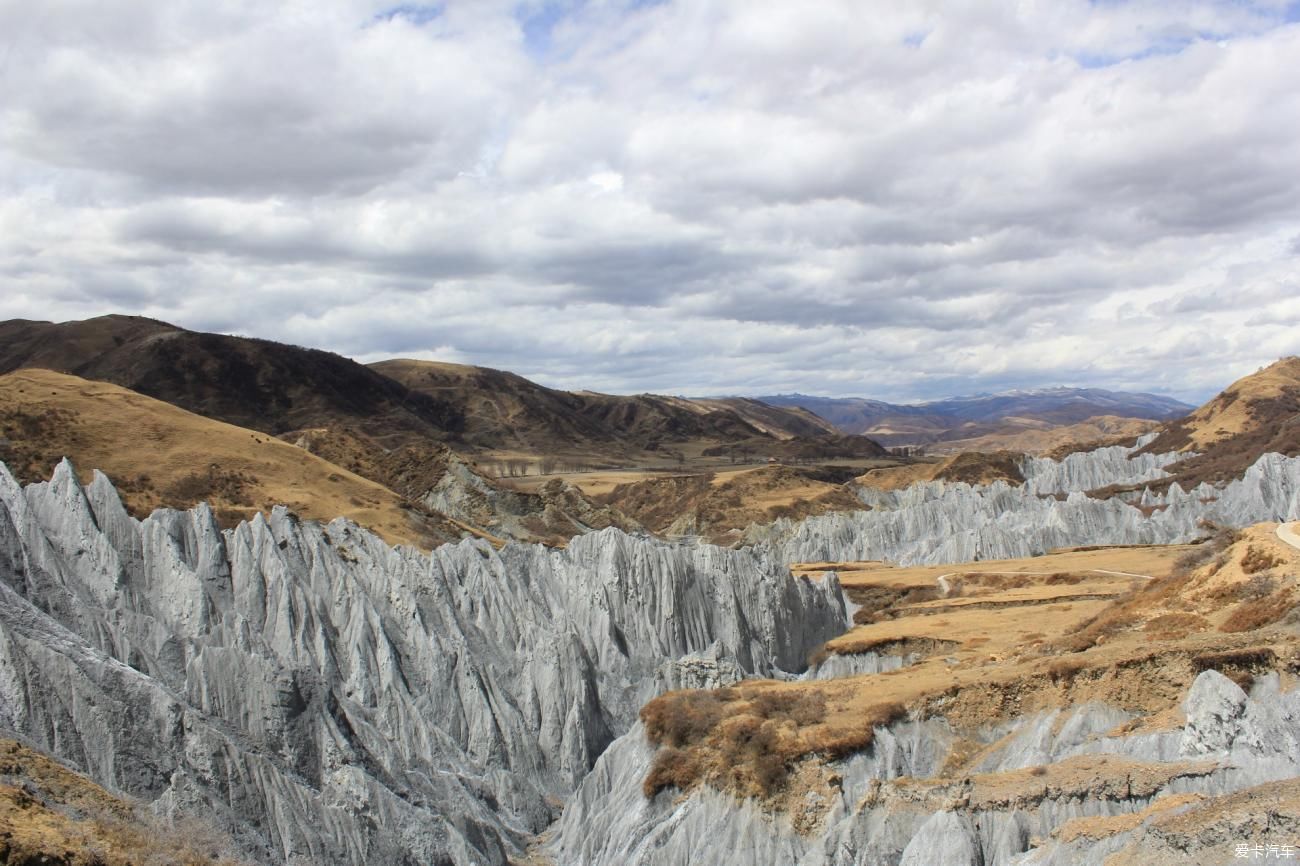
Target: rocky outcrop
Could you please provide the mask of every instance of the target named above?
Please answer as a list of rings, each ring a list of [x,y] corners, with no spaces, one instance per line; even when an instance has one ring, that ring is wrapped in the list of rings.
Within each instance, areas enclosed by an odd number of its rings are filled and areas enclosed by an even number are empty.
[[[641,704],[661,688],[803,669],[809,650],[845,628],[845,607],[836,578],[795,579],[759,551],[667,544],[608,529],[575,538],[564,551],[513,543],[498,551],[480,540],[447,545],[426,556],[410,548],[393,548],[349,522],[305,523],[281,508],[223,533],[203,504],[188,512],[161,510],[141,522],[129,517],[103,474],[83,489],[65,461],[49,482],[21,488],[0,468],[0,724],[87,771],[98,782],[152,802],[158,811],[201,810],[236,833],[248,854],[263,862],[502,864],[554,818],[556,803],[588,773],[610,741],[630,727]]]
[[[611,527],[629,532],[642,531],[640,525],[614,508],[594,503],[575,487],[562,479],[553,479],[532,493],[505,488],[483,476],[461,457],[449,452],[446,456],[446,469],[433,485],[416,495],[424,505],[451,518],[483,529],[502,539],[564,543],[574,536]]]
[[[1003,482],[974,487],[961,483],[928,482],[897,491],[863,490],[870,511],[832,513],[795,523],[781,520],[762,529],[751,528],[750,538],[783,562],[857,561],[883,559],[903,565],[941,563],[1034,556],[1059,547],[1102,544],[1163,544],[1189,541],[1201,535],[1203,520],[1231,526],[1300,518],[1300,459],[1267,453],[1239,478],[1219,489],[1203,484],[1188,492],[1173,483],[1164,494],[1145,490],[1137,506],[1116,498],[1094,499],[1077,490],[1060,499],[1036,495],[1028,484],[1015,488]]]
[[[1164,468],[1191,455],[1173,452],[1159,454],[1137,453],[1155,438],[1154,433],[1139,438],[1134,446],[1113,446],[1072,453],[1059,460],[1043,457],[1026,457],[1020,464],[1025,486],[1029,491],[1038,495],[1047,495],[1094,490],[1110,486],[1130,486],[1158,480],[1167,476]]]
[[[1249,694],[1213,669],[1197,676],[1185,701],[1185,726],[1134,734],[1117,733],[1129,714],[1098,703],[1016,720],[974,733],[988,747],[966,777],[946,780],[938,775],[958,737],[942,718],[904,722],[878,729],[871,748],[832,765],[840,790],[813,832],[796,830],[789,815],[769,813],[755,801],[741,801],[712,789],[697,789],[686,795],[670,789],[647,800],[640,786],[655,754],[639,725],[612,744],[579,788],[555,830],[549,851],[559,866],[673,866],[704,862],[757,866],[778,863],[802,866],[939,863],[949,866],[1000,866],[1004,864],[1097,863],[1144,831],[1144,811],[1215,799],[1300,775],[1300,750],[1294,721],[1300,714],[1300,692],[1282,690],[1276,673],[1261,678]],[[1059,833],[1079,819],[1101,819],[1105,833]],[[1158,838],[1144,854],[1159,854]]]

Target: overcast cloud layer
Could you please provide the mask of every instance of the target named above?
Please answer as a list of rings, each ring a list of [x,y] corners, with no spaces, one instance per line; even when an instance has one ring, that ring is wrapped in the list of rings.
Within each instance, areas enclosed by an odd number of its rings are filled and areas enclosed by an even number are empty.
[[[428,6],[338,2],[104,2],[0,0],[0,318],[75,319],[114,311],[330,349],[368,361],[400,355],[495,365],[559,387],[682,393],[806,393],[916,399],[1020,386],[1071,384],[1159,391],[1195,401],[1282,355],[1300,352],[1300,86],[1300,4],[1233,2],[756,2],[450,2]]]

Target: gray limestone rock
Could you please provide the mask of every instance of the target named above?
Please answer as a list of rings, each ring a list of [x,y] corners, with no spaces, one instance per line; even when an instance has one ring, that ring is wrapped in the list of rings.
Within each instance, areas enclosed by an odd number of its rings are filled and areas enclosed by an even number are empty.
[[[1187,755],[1202,755],[1225,751],[1231,748],[1235,741],[1246,732],[1247,724],[1245,717],[1248,698],[1245,692],[1234,682],[1216,671],[1208,671],[1197,678],[1184,703],[1184,708],[1187,720],[1180,745],[1181,753]]]
[[[1142,811],[1159,797],[1181,793],[1218,796],[1300,776],[1300,744],[1297,740],[1300,692],[1282,690],[1277,675],[1262,677],[1248,696],[1218,672],[1206,670],[1194,681],[1187,698],[1188,722],[1184,729],[1141,734],[1115,734],[1128,715],[1096,703],[1019,719],[978,733],[989,748],[974,771],[994,774],[1083,755],[1117,755],[1145,762],[1178,764],[1163,787],[1152,793],[1134,793],[1121,779],[1100,779],[1084,793],[1044,786],[1040,797],[1025,802],[973,805],[955,791],[948,805],[927,808],[891,782],[902,777],[935,777],[957,738],[944,720],[905,721],[877,730],[872,747],[837,764],[842,781],[840,802],[829,804],[820,832],[809,836],[798,834],[787,817],[765,813],[760,805],[700,788],[686,795],[669,790],[646,800],[640,786],[655,755],[639,726],[613,743],[580,786],[556,826],[549,850],[558,866],[663,865],[723,861],[731,866],[860,866],[864,864],[1033,864],[1100,863],[1131,840],[1127,832],[1103,841],[1058,842],[1051,833],[1075,818],[1119,815]],[[1175,851],[1158,851],[1153,840],[1152,856],[1172,855],[1161,862],[1178,862]],[[1192,765],[1180,745],[1198,743]]]
[[[1036,494],[1030,485],[1015,487],[1000,481],[985,486],[940,482],[919,483],[898,491],[863,490],[868,511],[831,513],[795,522],[782,519],[763,527],[750,527],[745,538],[783,562],[886,560],[902,565],[949,563],[1039,555],[1054,548],[1092,544],[1142,544],[1187,542],[1203,534],[1203,520],[1230,526],[1300,518],[1300,459],[1266,453],[1239,478],[1219,489],[1205,484],[1187,492],[1174,483],[1165,494],[1142,493],[1147,512],[1118,498],[1094,499],[1075,489],[1062,499]],[[1109,474],[1102,467],[1088,477],[1088,485],[1128,476],[1118,470]]]
[[[948,811],[941,811],[933,814],[922,824],[903,851],[898,866],[932,866],[937,863],[949,866],[985,866],[979,842],[969,820],[964,816]]]
[[[555,817],[556,805],[590,770],[610,742],[633,725],[640,706],[671,680],[664,665],[677,663],[677,683],[801,671],[810,649],[843,631],[846,614],[837,579],[799,580],[760,551],[727,551],[705,545],[670,545],[609,529],[575,538],[565,550],[466,541],[425,554],[388,544],[348,522],[307,523],[281,508],[223,533],[204,504],[186,512],[160,510],[141,522],[129,516],[102,474],[83,489],[66,461],[48,482],[22,488],[0,467],[0,724],[87,771],[99,782],[154,803],[157,810],[198,810],[233,829],[258,861],[295,864],[436,863],[503,865]]]

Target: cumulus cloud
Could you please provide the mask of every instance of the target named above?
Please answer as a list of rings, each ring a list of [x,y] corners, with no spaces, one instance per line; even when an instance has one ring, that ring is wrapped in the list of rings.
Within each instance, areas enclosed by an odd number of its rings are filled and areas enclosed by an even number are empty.
[[[1157,390],[1196,400],[1281,354],[1300,352],[1292,303],[1300,222],[1300,100],[1289,74],[1300,45],[1295,5],[1281,2],[914,3],[640,0],[449,0],[437,4],[177,2],[0,1],[0,317],[66,319],[116,311],[151,315],[185,325],[321,346],[368,360],[405,354],[504,367],[558,386],[685,393],[800,391],[906,400],[1024,385],[1072,384]]]

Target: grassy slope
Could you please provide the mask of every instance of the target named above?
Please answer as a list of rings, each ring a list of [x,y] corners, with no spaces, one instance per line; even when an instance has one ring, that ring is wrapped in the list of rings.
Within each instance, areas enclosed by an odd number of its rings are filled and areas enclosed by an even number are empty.
[[[412,512],[395,492],[332,463],[263,433],[215,421],[117,386],[44,370],[21,370],[0,377],[0,423],[9,442],[5,458],[12,471],[26,481],[45,479],[58,458],[70,456],[85,480],[93,469],[103,470],[117,484],[127,506],[139,516],[159,506],[187,507],[206,499],[226,524],[283,503],[304,517],[327,521],[342,515],[377,532],[388,541],[428,547],[431,542],[460,537],[459,529]]]
[[[1177,451],[1199,452],[1199,456],[1182,461],[1170,469],[1175,479],[1186,488],[1203,481],[1218,482],[1237,477],[1263,453],[1276,452],[1291,456],[1300,455],[1300,358],[1290,357],[1281,360],[1258,372],[1235,382],[1214,398],[1183,419],[1166,425],[1160,435],[1144,450],[1154,453]]]

